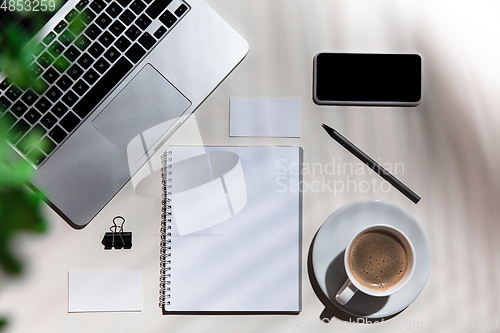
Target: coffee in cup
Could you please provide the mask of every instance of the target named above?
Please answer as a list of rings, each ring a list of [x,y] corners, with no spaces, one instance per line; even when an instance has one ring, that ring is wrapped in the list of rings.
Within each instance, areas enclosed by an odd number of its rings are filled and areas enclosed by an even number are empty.
[[[348,278],[337,294],[335,298],[342,305],[346,304],[358,290],[372,296],[388,296],[402,289],[412,276],[415,264],[415,255],[413,247],[407,236],[397,228],[387,225],[371,225],[357,232],[355,236],[351,239],[345,251],[344,260],[345,267]]]
[[[370,231],[360,234],[352,243],[349,255],[349,268],[354,278],[362,285],[368,288],[373,289],[385,290],[395,285],[405,275],[408,265],[408,255],[403,245],[396,236],[386,231]]]

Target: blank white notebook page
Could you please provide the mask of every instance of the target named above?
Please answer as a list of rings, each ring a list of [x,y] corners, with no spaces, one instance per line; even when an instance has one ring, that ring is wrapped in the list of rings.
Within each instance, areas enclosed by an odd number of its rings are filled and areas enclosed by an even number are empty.
[[[300,179],[298,171],[301,160],[301,151],[299,147],[272,146],[250,147],[205,147],[207,153],[192,164],[193,159],[181,161],[183,156],[192,156],[188,152],[196,147],[170,146],[172,161],[172,203],[173,214],[171,246],[170,304],[165,306],[165,311],[213,311],[232,312],[236,311],[298,313],[301,309],[301,196],[298,186]],[[204,203],[190,206],[186,204],[185,198]],[[188,169],[198,175],[187,178],[182,176]],[[207,181],[202,174],[205,167],[209,170],[205,177],[212,177]],[[208,188],[212,192],[207,195]],[[196,219],[203,221],[194,223]],[[186,213],[186,206],[190,212]]]

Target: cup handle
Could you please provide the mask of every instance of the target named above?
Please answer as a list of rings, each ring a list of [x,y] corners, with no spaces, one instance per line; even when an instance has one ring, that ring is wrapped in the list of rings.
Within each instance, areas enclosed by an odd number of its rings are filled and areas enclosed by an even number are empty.
[[[335,297],[335,298],[341,305],[345,305],[354,295],[358,290],[354,285],[348,278],[340,289]]]

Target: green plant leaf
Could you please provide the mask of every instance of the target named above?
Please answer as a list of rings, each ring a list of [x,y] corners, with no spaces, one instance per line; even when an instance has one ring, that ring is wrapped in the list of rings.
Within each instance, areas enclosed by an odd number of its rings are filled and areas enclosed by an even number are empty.
[[[12,243],[17,233],[23,231],[38,232],[38,233],[46,231],[47,225],[41,213],[42,197],[33,193],[28,190],[21,187],[15,187],[11,188],[2,188],[0,194],[0,266],[6,272],[12,274],[18,274],[22,272],[22,264],[12,251]]]
[[[34,169],[26,162],[9,165],[3,163],[5,156],[9,151],[7,143],[5,141],[5,129],[1,124],[0,118],[0,268],[6,272],[12,274],[20,274],[22,271],[22,263],[12,250],[12,243],[15,239],[16,234],[20,232],[43,232],[47,229],[47,225],[43,217],[41,209],[43,202],[41,194],[34,193],[25,185],[34,173]],[[33,138],[35,143],[39,138]]]
[[[28,34],[24,34],[20,27],[15,25],[9,25],[4,29],[2,43],[3,48],[0,57],[0,68],[2,68],[2,72],[8,76],[13,82],[22,88],[26,88],[34,82],[34,78],[29,73],[29,67],[31,55],[32,54],[35,43],[29,43],[31,36]]]
[[[1,320],[0,318],[0,330],[1,330],[6,327],[8,322],[7,323],[7,319],[2,318]]]
[[[2,23],[2,28],[0,31],[0,68],[4,74],[10,78],[15,84],[22,88],[26,88],[36,81],[30,74],[29,66],[31,62],[33,52],[36,46],[40,41],[38,40],[32,40],[35,35],[43,26],[53,13],[49,11],[44,12],[38,11],[28,11],[15,11],[9,13]],[[60,7],[63,1],[59,0],[54,0],[56,10]]]

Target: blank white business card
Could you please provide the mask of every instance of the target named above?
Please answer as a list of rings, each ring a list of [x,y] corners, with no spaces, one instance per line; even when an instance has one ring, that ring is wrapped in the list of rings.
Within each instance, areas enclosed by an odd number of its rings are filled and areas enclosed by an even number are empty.
[[[89,312],[142,311],[142,270],[110,270],[108,271],[69,271],[69,312]]]
[[[245,137],[285,137],[296,138],[300,137],[301,98],[250,98],[234,97],[230,99],[230,136]]]

